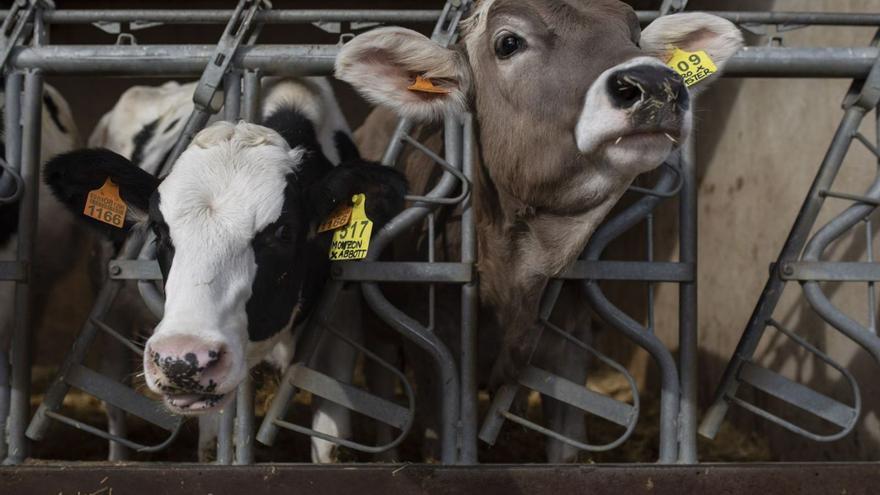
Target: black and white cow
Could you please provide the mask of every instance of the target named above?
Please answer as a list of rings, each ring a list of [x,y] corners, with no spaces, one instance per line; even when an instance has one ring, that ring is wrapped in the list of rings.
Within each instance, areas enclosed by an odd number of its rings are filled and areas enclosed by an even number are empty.
[[[109,149],[85,149],[63,155],[47,163],[45,179],[57,197],[84,221],[111,238],[118,239],[133,228],[150,228],[156,235],[157,258],[163,275],[165,295],[164,315],[145,345],[144,368],[147,386],[163,397],[165,405],[174,413],[194,415],[222,409],[251,368],[272,354],[280,366],[288,364],[292,350],[292,329],[308,317],[330,272],[328,256],[332,232],[317,232],[317,228],[337,205],[350,202],[353,194],[366,194],[366,213],[378,229],[402,208],[406,182],[399,172],[359,159],[328,84],[321,80],[281,80],[266,84],[262,124],[217,122],[198,133],[163,180],[153,176],[191,107],[192,86],[166,85],[159,88],[132,88],[101,122],[91,142],[103,141],[125,152],[129,158]],[[122,230],[81,215],[88,192],[102,186],[109,177],[117,186],[128,208]],[[346,435],[348,427],[347,411],[329,406],[316,413],[312,426],[328,433]],[[325,442],[313,442],[313,459],[327,462],[333,449]],[[120,140],[118,130],[133,136],[130,141]],[[344,364],[350,372],[354,362]]]
[[[49,192],[45,186],[41,184],[39,193],[37,237],[31,275],[32,307],[32,323],[39,325],[46,306],[49,294],[55,282],[70,271],[79,255],[87,249],[89,241],[63,211],[64,207]],[[41,163],[57,154],[75,149],[79,144],[79,135],[69,105],[55,88],[45,84],[44,88],[41,127]],[[0,418],[6,418],[9,393],[8,354],[14,322],[14,283],[0,281]],[[16,254],[19,203],[0,205],[0,261],[12,261]],[[6,144],[4,131],[0,146],[0,155],[5,156]],[[5,104],[5,99],[0,92],[0,107]],[[5,173],[0,168],[0,177]]]

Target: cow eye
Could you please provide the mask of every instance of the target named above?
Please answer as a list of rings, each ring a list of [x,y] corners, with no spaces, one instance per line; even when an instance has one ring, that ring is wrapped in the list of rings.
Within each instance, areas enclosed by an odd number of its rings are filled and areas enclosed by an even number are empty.
[[[525,40],[517,35],[510,33],[503,33],[495,39],[495,53],[498,59],[505,59],[510,57],[516,52],[521,50],[525,44]]]
[[[292,241],[293,237],[292,233],[292,229],[287,225],[280,225],[275,231],[274,235],[276,239],[282,242],[286,243]]]

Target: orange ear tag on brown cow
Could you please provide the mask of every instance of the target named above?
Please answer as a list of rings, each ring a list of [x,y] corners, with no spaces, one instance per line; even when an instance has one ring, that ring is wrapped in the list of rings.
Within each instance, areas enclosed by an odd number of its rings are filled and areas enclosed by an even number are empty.
[[[420,76],[416,76],[414,83],[407,87],[408,90],[418,92],[441,94],[449,94],[450,90],[439,86],[435,86],[429,78],[424,78]]]
[[[125,216],[127,209],[127,205],[121,198],[119,194],[119,187],[108,177],[105,182],[100,188],[90,191],[87,197],[83,213],[85,215],[118,228],[122,228],[124,223]]]
[[[318,228],[318,233],[334,230],[346,225],[349,223],[352,213],[353,208],[351,204],[340,204],[331,212],[329,216]]]

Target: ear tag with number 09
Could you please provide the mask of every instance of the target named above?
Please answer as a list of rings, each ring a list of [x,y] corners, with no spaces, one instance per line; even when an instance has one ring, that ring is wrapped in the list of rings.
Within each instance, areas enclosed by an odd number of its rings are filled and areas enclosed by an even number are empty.
[[[330,261],[357,260],[365,258],[368,252],[373,223],[365,214],[365,203],[366,199],[364,194],[357,194],[352,197],[352,206],[350,218],[347,225],[334,231],[329,257]]]
[[[689,52],[676,48],[673,52],[671,58],[667,61],[667,65],[681,75],[687,87],[690,87],[699,82],[707,78],[718,70],[714,63],[705,51],[701,50],[693,52]]]
[[[119,187],[108,177],[105,182],[100,188],[90,191],[87,198],[83,212],[86,216],[119,228],[123,227],[127,207],[126,203],[122,200],[119,194]]]

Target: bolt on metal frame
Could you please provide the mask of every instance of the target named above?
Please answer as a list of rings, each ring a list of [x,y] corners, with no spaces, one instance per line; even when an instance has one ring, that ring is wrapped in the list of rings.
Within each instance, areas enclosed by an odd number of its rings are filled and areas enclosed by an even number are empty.
[[[462,122],[446,122],[446,157],[443,177],[426,198],[410,198],[414,204],[377,234],[370,257],[366,262],[339,264],[329,291],[343,281],[360,281],[366,301],[378,314],[433,354],[448,391],[456,391],[444,407],[444,462],[476,463],[476,401],[473,334],[476,321],[476,285],[471,272],[475,254],[473,220],[466,191],[457,198],[448,198],[458,180],[466,185],[473,172],[473,119],[466,116]],[[27,280],[36,224],[36,186],[38,178],[42,74],[47,73],[89,73],[97,75],[135,75],[176,76],[202,74],[217,52],[213,45],[45,46],[45,23],[138,22],[222,23],[230,20],[229,12],[179,11],[41,11],[36,10],[34,46],[14,46],[10,52],[6,82],[6,163],[19,174],[25,187],[19,223],[19,261],[0,264],[0,280],[14,280],[17,288],[16,326],[11,353],[12,373],[9,416],[4,423],[9,444],[7,463],[19,463],[26,454],[25,426],[28,412],[29,389]],[[694,166],[689,146],[679,172],[674,166],[664,170],[653,191],[597,231],[583,257],[563,277],[583,280],[592,303],[601,315],[663,362],[661,462],[696,462],[693,440],[694,423],[677,413],[693,407],[693,397],[681,392],[693,386],[678,380],[695,379],[695,354],[681,357],[679,368],[656,338],[605,299],[595,281],[615,279],[682,283],[682,346],[695,350],[695,285],[696,239]],[[864,79],[876,64],[880,51],[875,47],[798,49],[773,47],[744,49],[729,62],[726,74],[736,76],[809,77],[841,77]],[[463,335],[466,346],[459,370],[447,349],[420,324],[390,304],[376,283],[389,280],[462,283]],[[261,75],[329,75],[339,46],[293,45],[240,47],[226,62],[235,75],[228,76],[227,97],[236,98],[244,74],[245,117],[255,119]],[[681,181],[682,249],[679,263],[598,261],[600,253],[609,240],[649,215],[656,202],[675,193],[673,174]],[[436,203],[451,204],[464,200],[462,263],[387,263],[374,260],[395,233],[428,217]],[[272,11],[253,15],[257,21],[298,23],[324,21],[403,22],[437,20],[438,11]],[[140,233],[129,239],[120,257],[111,264],[111,278],[93,310],[93,316],[106,310],[123,279],[153,280],[159,278],[153,262],[133,260],[140,253]],[[252,424],[251,392],[246,386],[238,394],[236,419],[223,423],[220,454],[225,461],[252,462],[249,437]],[[880,25],[880,16],[863,15],[757,12],[753,13],[719,13],[738,23]],[[421,145],[407,136],[411,124],[402,122],[384,160],[390,163],[404,142],[417,147]],[[90,375],[79,377],[83,388],[111,396],[114,390],[103,380]],[[27,436],[40,438],[41,416],[53,417],[42,405]],[[103,329],[99,318],[90,318],[81,335]],[[76,345],[64,363],[77,361],[74,355],[85,352],[88,346]],[[157,419],[173,434],[178,426],[173,420]],[[639,411],[637,403],[629,409],[610,406],[631,416]],[[461,2],[449,2],[440,17],[461,6]],[[642,22],[656,18],[657,12],[639,12]],[[123,406],[143,412],[136,404],[122,399]],[[597,409],[593,398],[584,402],[586,410]],[[242,453],[231,454],[233,436]],[[861,203],[874,206],[878,199],[855,199]],[[47,393],[60,401],[66,390]],[[228,109],[226,118],[234,118],[237,110]],[[835,266],[820,266],[835,274]]]

